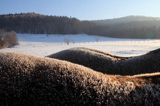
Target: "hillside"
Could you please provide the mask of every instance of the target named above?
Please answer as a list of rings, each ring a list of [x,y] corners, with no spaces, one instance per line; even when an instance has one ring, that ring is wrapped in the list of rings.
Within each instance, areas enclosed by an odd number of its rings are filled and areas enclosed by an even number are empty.
[[[80,21],[74,18],[63,17],[59,16],[48,16],[42,15],[35,13],[22,13],[20,14],[15,14],[1,15],[0,18],[0,28],[4,28],[8,30],[14,30],[19,33],[53,33],[62,33],[60,34],[69,33],[81,33],[76,30],[78,29],[73,27],[75,26],[79,26],[76,24],[79,24]]]
[[[2,29],[13,30],[17,32],[18,33],[28,33],[55,34],[78,34],[83,33],[87,34],[108,36],[112,37],[127,38],[160,38],[160,18],[153,17],[137,16],[130,16],[112,19],[103,20],[87,21],[82,21],[78,19],[70,17],[62,16],[51,16],[43,15],[35,13],[21,13],[19,14],[12,14],[0,15],[0,28]]]
[[[160,21],[160,18],[158,17],[152,17],[140,16],[136,16],[133,15],[124,17],[110,19],[98,20],[97,20],[92,21],[97,24],[104,25],[109,24],[113,24],[124,23],[133,22],[138,21],[136,22],[147,21]]]
[[[137,16],[129,16],[125,17],[117,18],[113,19],[101,20],[91,21],[101,28],[99,31],[100,34],[100,31],[102,35],[105,35],[106,33],[111,36],[121,37],[138,38],[160,38],[160,22],[160,18],[154,17]]]

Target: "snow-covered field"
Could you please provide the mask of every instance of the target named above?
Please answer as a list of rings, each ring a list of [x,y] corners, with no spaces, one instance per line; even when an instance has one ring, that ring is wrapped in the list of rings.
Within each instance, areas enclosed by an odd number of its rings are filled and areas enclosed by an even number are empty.
[[[71,48],[76,47],[86,47],[100,50],[106,52],[121,56],[131,56],[140,55],[152,50],[159,48],[160,48],[160,40],[142,39],[124,39],[116,38],[102,37],[91,35],[80,34],[76,35],[61,35],[53,34],[55,35],[39,34],[17,34],[19,41],[19,45],[16,46],[12,48],[9,48],[1,49],[0,52],[18,52],[26,54],[26,53],[29,54],[40,56],[46,56],[50,54],[55,53],[62,50]]]

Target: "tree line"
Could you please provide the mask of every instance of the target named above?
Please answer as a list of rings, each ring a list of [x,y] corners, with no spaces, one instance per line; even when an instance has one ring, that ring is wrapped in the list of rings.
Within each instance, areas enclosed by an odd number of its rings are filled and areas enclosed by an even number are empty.
[[[12,14],[0,15],[0,29],[10,30],[14,30],[18,33],[22,33],[45,34],[79,34],[83,33],[87,34],[100,35],[113,37],[138,38],[160,38],[160,20],[150,19],[149,19],[145,17],[141,19],[143,20],[134,20],[128,21],[132,17],[130,17],[123,19],[119,19],[119,21],[115,20],[116,19],[111,20],[87,21],[82,21],[76,18],[63,16],[56,16],[42,15],[35,13],[20,13],[18,14]]]

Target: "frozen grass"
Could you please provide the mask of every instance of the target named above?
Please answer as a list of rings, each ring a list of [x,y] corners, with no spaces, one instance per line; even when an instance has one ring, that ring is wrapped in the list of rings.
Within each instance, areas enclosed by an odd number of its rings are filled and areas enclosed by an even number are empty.
[[[160,103],[160,81],[159,79],[160,73],[155,73],[136,76],[128,76],[112,75],[104,74],[97,72],[93,70],[79,65],[65,61],[43,57],[39,57],[20,54],[14,53],[0,53],[0,80],[1,84],[0,89],[0,104],[3,105],[96,105],[115,106],[119,105],[130,106],[138,105],[139,106],[143,105],[146,106],[158,106]]]
[[[73,63],[79,64],[90,68],[97,71],[109,74],[129,75],[132,75],[146,73],[159,72],[160,68],[160,49],[157,49],[153,51],[151,51],[143,55],[130,57],[123,57],[117,56],[103,52],[93,49],[84,48],[84,47],[82,48],[73,48],[61,51],[60,52],[49,55],[48,57],[63,60],[69,61]]]

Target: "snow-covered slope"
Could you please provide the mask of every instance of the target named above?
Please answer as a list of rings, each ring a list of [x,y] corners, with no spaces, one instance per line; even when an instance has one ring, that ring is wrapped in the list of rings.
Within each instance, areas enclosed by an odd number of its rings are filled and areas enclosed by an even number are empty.
[[[67,49],[74,47],[86,47],[100,50],[106,52],[107,52],[121,56],[133,56],[143,54],[151,50],[155,49],[160,48],[160,40],[142,39],[125,39],[115,38],[103,37],[87,35],[83,34],[73,35],[57,35],[35,34],[17,34],[19,41],[19,45],[16,46],[12,48],[9,48],[1,49],[0,52],[18,52],[26,54],[26,53],[39,56],[45,56],[62,50]]]

